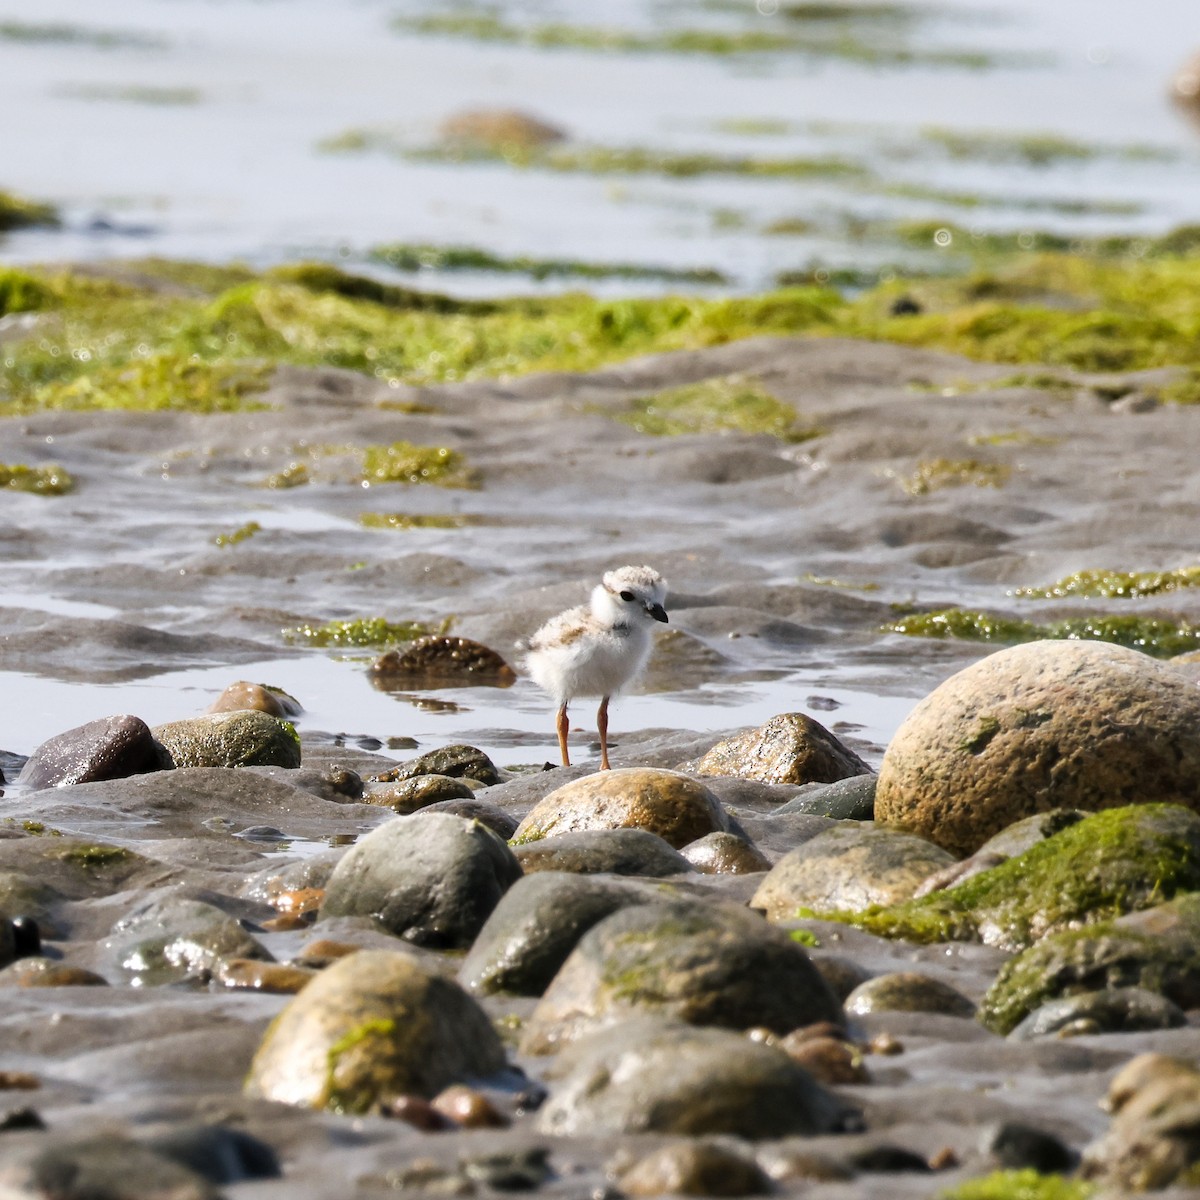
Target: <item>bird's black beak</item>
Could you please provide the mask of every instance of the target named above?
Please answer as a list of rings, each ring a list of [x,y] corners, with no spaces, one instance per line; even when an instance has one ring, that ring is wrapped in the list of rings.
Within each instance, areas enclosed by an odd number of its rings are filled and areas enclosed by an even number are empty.
[[[646,612],[656,620],[664,623],[668,623],[668,616],[663,606],[659,603],[646,605]]]

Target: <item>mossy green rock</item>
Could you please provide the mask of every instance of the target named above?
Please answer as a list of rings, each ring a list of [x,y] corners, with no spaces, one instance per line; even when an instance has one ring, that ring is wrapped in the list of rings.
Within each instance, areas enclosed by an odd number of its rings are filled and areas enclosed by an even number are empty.
[[[823,832],[786,854],[769,872],[750,901],[753,907],[765,911],[770,920],[787,920],[796,916],[799,909],[855,911],[874,905],[892,904],[910,898],[925,878],[955,862],[951,855],[926,839],[893,830],[845,822]]]
[[[787,784],[828,783],[855,776],[871,774],[871,768],[823,725],[802,713],[787,713],[775,717],[762,726],[721,742],[686,768],[699,775],[733,776]]]
[[[485,1012],[453,981],[430,973],[406,954],[385,950],[361,950],[328,967],[286,1006],[269,1028],[251,1066],[245,1089],[248,1095],[297,1106],[353,1113],[366,1112],[399,1095],[414,1094],[431,1097],[450,1084],[487,1077],[505,1068],[505,1052]]]
[[[1109,919],[1153,906],[1180,892],[1200,888],[1200,816],[1176,805],[1134,806],[1090,815],[1022,853],[955,886],[902,904],[838,916],[877,934],[921,942],[976,940],[1007,949],[1020,950],[1054,933]]]
[[[980,1005],[980,1021],[998,1033],[1008,1033],[1033,1011],[1059,997],[1111,987],[1138,987],[1162,994],[1185,1010],[1200,1005],[1200,894],[1189,893],[1169,902],[1117,920],[1105,921],[1045,938],[1007,962]]]
[[[174,767],[220,767],[273,766],[297,769],[301,763],[301,749],[298,735],[290,723],[259,711],[247,710],[207,714],[157,726],[152,731],[155,738],[166,751]]]
[[[677,849],[712,832],[729,828],[727,815],[716,796],[701,783],[679,772],[646,768],[630,768],[599,772],[573,781],[547,795],[525,816],[512,839],[515,845],[583,830],[637,828],[653,832]]]
[[[746,908],[727,904],[677,900],[626,907],[601,921],[584,935],[551,983],[528,1021],[521,1048],[528,1053],[547,1053],[563,1043],[638,1015],[655,1015],[694,1024],[740,1029],[762,1026],[782,1034],[800,1026],[822,1021],[842,1022],[841,1006],[801,946]]]
[[[1200,808],[1200,690],[1178,672],[1132,649],[1086,641],[1042,641],[1001,650],[953,676],[917,705],[893,737],[880,767],[875,806],[876,820],[899,824],[961,855],[972,853],[993,835],[1019,819],[1060,806],[1093,811],[1135,803],[1168,802]]]

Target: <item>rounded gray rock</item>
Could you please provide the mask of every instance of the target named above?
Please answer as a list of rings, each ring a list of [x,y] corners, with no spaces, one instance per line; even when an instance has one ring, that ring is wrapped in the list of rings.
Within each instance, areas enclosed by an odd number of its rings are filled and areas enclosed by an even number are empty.
[[[593,874],[605,873],[653,877],[662,877],[690,873],[694,868],[687,858],[656,834],[640,828],[586,830],[567,833],[516,846],[514,852],[525,873],[548,871]]]
[[[301,765],[301,750],[298,735],[289,722],[256,710],[239,710],[204,715],[177,721],[154,727],[153,735],[166,752],[170,765],[177,767],[218,767],[273,766],[297,768]]]

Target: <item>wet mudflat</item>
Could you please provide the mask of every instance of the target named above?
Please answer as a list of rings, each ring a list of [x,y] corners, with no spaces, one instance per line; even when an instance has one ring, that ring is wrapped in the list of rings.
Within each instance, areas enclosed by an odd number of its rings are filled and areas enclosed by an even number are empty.
[[[283,1179],[255,1178],[258,1149],[236,1151],[221,1190],[231,1196],[373,1195],[395,1190],[482,1195],[517,1188],[553,1195],[667,1194],[684,1186],[645,1162],[693,1143],[680,1132],[737,1132],[736,1143],[718,1142],[721,1186],[816,1196],[927,1196],[1003,1166],[1055,1168],[1050,1159],[997,1150],[998,1127],[1021,1121],[1073,1156],[1109,1128],[1099,1104],[1116,1069],[1146,1050],[1189,1055],[1195,1026],[1029,1039],[1002,1038],[972,1016],[1012,949],[960,940],[924,946],[822,921],[792,921],[839,999],[868,977],[910,971],[952,987],[966,1009],[849,1011],[847,1032],[862,1069],[829,1081],[808,1118],[789,1130],[622,1123],[607,1108],[589,1117],[576,1075],[533,1043],[535,996],[475,993],[505,1041],[506,1071],[460,1069],[504,1127],[470,1114],[433,1133],[412,1106],[345,1103],[354,1116],[287,1107],[242,1091],[266,1028],[292,998],[269,966],[324,969],[349,947],[403,952],[429,977],[455,979],[471,941],[388,933],[352,912],[280,923],[281,897],[325,888],[346,844],[396,817],[344,784],[453,743],[470,742],[492,758],[504,783],[468,785],[492,822],[520,820],[559,783],[595,769],[589,704],[576,706],[575,768],[530,773],[554,754],[550,707],[524,678],[508,688],[373,687],[367,648],[313,646],[301,630],[360,618],[412,623],[481,641],[518,665],[514,643],[619,564],[650,562],[671,581],[670,618],[641,687],[614,709],[614,766],[676,769],[739,729],[790,711],[816,718],[872,767],[914,700],[993,648],[984,641],[904,637],[893,623],[948,609],[1040,624],[1113,614],[1162,620],[1183,638],[1200,619],[1190,589],[1119,601],[1015,595],[1090,570],[1172,571],[1188,565],[1200,499],[1193,463],[1200,409],[1157,402],[1172,371],[1097,376],[1060,369],[1056,381],[934,352],[849,339],[772,337],[635,360],[593,372],[394,388],[336,369],[279,368],[262,398],[271,408],[231,413],[45,412],[3,419],[5,461],[61,464],[77,482],[66,496],[5,493],[0,656],[6,694],[0,863],[5,913],[36,916],[50,966],[87,973],[38,982],[20,958],[4,972],[3,1067],[36,1087],[5,1092],[6,1109],[32,1108],[51,1131],[4,1132],[6,1164],[16,1179],[37,1147],[101,1133],[151,1141],[201,1123],[261,1140],[282,1163]],[[36,745],[85,720],[130,711],[151,726],[200,713],[227,683],[243,677],[285,687],[300,703],[301,769],[192,767],[39,791],[12,782]],[[729,376],[751,377],[794,408],[809,438],[723,432],[653,436],[624,419],[637,398]],[[837,823],[835,816],[778,811],[801,794],[793,784],[707,778],[725,821],[772,864]],[[684,912],[748,904],[763,871],[663,874],[630,848],[618,866],[589,843],[559,869],[649,888]],[[470,473],[469,488],[388,482],[364,486],[357,446],[403,442],[454,450]],[[273,486],[300,461],[312,472],[305,486]],[[154,1166],[137,1167],[138,1195],[154,1195]],[[618,1047],[627,1033],[600,1021],[601,1038]],[[772,1026],[772,1016],[713,1023]]]

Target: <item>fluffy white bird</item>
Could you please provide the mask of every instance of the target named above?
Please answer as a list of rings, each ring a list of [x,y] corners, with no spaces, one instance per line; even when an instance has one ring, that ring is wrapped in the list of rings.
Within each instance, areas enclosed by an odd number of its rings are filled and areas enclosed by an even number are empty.
[[[607,740],[609,699],[637,676],[650,654],[654,624],[669,621],[664,605],[667,593],[666,581],[649,566],[626,566],[607,572],[592,593],[589,604],[567,610],[545,623],[528,639],[525,666],[536,683],[557,701],[556,726],[563,766],[570,765],[568,749],[568,703],[577,696],[601,696],[597,724],[600,740],[602,770],[610,769]]]

